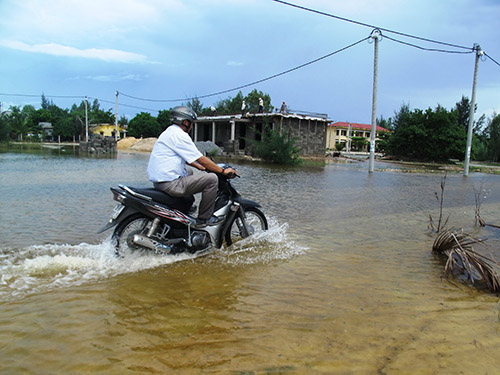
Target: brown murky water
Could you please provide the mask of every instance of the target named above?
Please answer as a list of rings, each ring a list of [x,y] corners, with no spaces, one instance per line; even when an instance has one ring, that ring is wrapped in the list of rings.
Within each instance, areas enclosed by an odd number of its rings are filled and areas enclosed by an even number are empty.
[[[234,182],[241,193],[260,202],[271,221],[271,229],[226,249],[195,259],[156,257],[123,260],[115,258],[106,237],[94,234],[107,219],[113,205],[108,187],[121,183],[145,187],[147,155],[120,154],[116,159],[93,159],[51,155],[0,153],[0,374],[377,374],[497,374],[500,367],[500,326],[498,297],[463,284],[440,279],[444,265],[429,252],[434,238],[427,228],[430,213],[436,219],[439,207],[433,193],[439,190],[441,175],[384,171],[386,164],[376,162],[377,172],[369,174],[365,163],[337,164],[288,170],[249,164],[236,165],[243,177]],[[489,240],[491,256],[498,258],[500,238],[499,230],[474,228],[474,188],[485,187],[481,216],[489,223],[500,224],[500,177],[474,174],[469,177],[447,175],[444,209],[452,224]]]

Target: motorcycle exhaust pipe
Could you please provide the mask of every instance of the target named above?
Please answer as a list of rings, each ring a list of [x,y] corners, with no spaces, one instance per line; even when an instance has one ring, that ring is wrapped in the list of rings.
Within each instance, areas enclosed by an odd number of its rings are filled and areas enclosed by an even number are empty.
[[[135,234],[132,239],[132,242],[137,245],[143,247],[153,250],[155,253],[160,254],[167,254],[171,252],[171,247],[167,245],[161,243],[157,241],[140,234]]]

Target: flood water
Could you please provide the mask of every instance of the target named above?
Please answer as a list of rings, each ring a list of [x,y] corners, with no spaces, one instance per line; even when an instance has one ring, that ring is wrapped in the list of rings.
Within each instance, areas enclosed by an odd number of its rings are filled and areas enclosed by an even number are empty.
[[[234,163],[242,177],[233,182],[242,195],[260,202],[270,222],[270,230],[200,258],[154,256],[129,259],[116,258],[109,243],[109,233],[95,234],[108,219],[114,204],[109,188],[121,183],[139,187],[149,186],[145,172],[149,154],[119,153],[117,157],[101,158],[78,157],[70,150],[31,152],[0,152],[0,374],[378,374],[497,374],[500,367],[500,306],[498,297],[460,282],[442,279],[443,263],[430,253],[434,235],[428,230],[429,214],[437,221],[440,207],[434,192],[439,192],[442,174],[397,172],[397,165],[375,162],[376,171],[369,175],[367,162],[326,164],[289,169],[251,163]],[[500,175],[471,174],[467,179],[459,174],[447,174],[443,210],[450,224],[489,241],[488,255],[499,260],[500,229],[474,227],[475,191],[482,187],[481,217],[488,223],[500,225]]]

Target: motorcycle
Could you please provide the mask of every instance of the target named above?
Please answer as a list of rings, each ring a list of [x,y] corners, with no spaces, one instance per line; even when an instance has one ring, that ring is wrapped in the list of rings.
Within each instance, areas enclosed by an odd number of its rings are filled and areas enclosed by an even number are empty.
[[[128,253],[148,253],[152,252],[156,254],[203,253],[215,248],[221,248],[224,242],[228,247],[238,240],[245,238],[260,230],[268,230],[268,222],[258,203],[242,197],[231,184],[230,179],[238,176],[226,176],[218,174],[219,181],[218,192],[215,203],[214,215],[224,219],[219,223],[199,228],[196,224],[196,219],[191,215],[197,210],[193,206],[195,196],[174,197],[153,188],[136,188],[123,185],[111,188],[114,200],[118,202],[113,210],[110,220],[97,233],[101,233],[115,226],[112,238],[117,256],[124,256]],[[219,165],[224,168],[228,165]]]

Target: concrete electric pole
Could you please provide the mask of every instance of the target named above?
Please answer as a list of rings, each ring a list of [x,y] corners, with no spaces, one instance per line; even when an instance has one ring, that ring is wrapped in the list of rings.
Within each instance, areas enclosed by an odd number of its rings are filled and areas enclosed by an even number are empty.
[[[373,84],[372,107],[371,131],[370,138],[370,146],[369,169],[370,173],[374,172],[375,146],[376,132],[376,117],[377,95],[378,73],[378,43],[381,35],[380,30],[376,29],[372,31],[371,37],[374,41],[374,65]]]
[[[85,97],[85,122],[86,130],[85,141],[88,142],[88,136],[89,138],[88,129],[88,100],[86,95]]]
[[[475,64],[473,82],[472,95],[470,104],[469,117],[466,152],[464,164],[464,176],[469,176],[469,166],[471,154],[471,146],[473,129],[474,123],[475,101],[477,80],[478,68],[480,58],[484,53],[480,48],[479,44],[475,44],[473,48],[476,52]]]
[[[118,134],[119,136],[118,129],[118,97],[119,93],[120,92],[116,91],[116,102],[115,119],[115,139],[117,142],[118,138]]]

